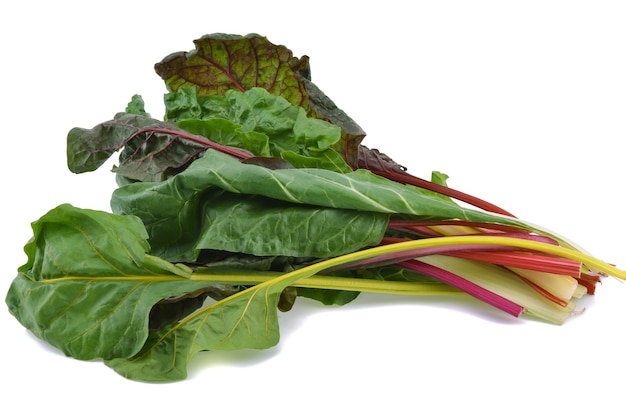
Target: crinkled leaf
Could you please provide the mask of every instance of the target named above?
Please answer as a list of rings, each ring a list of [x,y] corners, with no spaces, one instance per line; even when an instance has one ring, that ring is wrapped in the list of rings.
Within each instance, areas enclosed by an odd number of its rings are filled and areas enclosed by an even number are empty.
[[[227,90],[234,89],[244,91],[253,87],[261,87],[276,95],[285,97],[292,103],[299,106],[307,106],[308,99],[303,84],[308,66],[308,58],[299,59],[285,46],[272,44],[264,37],[254,34],[245,36],[222,34],[214,34],[204,36],[194,41],[195,49],[189,52],[179,52],[171,54],[155,65],[155,70],[164,80],[169,91],[176,91],[183,87],[196,86],[201,95],[223,95]]]
[[[195,49],[189,52],[179,52],[171,54],[155,65],[155,70],[164,80],[169,91],[174,92],[186,87],[197,87],[198,93],[203,96],[223,95],[230,90],[246,91],[254,87],[261,87],[274,95],[283,97],[293,104],[304,108],[309,116],[326,120],[340,127],[342,132],[341,139],[335,146],[335,150],[344,154],[348,164],[356,166],[359,145],[365,135],[364,131],[312,82],[308,57],[296,58],[286,46],[272,44],[267,38],[254,34],[244,36],[221,34],[211,34],[194,41]]]
[[[215,249],[264,256],[280,255],[285,256],[308,256],[321,258],[335,256],[357,250],[363,247],[378,244],[386,229],[388,216],[369,212],[363,212],[291,203],[255,195],[220,192],[203,194],[206,203],[196,217],[201,217],[201,225],[194,227],[201,230],[195,244],[195,250],[204,249]]]
[[[166,117],[169,121],[176,121],[178,126],[194,134],[206,137],[221,144],[244,148],[259,156],[273,155],[287,160],[297,167],[313,167],[333,170],[339,172],[348,172],[352,170],[342,156],[333,148],[341,141],[341,132],[338,126],[319,119],[308,117],[304,109],[293,105],[282,97],[272,95],[266,90],[256,87],[244,92],[229,90],[222,96],[203,97],[196,94],[196,88],[183,88],[175,93],[165,95]],[[216,123],[213,118],[226,119],[241,126],[243,132],[258,132],[256,136],[250,137],[240,131],[238,135],[225,136],[217,132],[213,132]]]
[[[118,113],[112,120],[99,124],[91,129],[74,128],[67,135],[67,163],[71,171],[77,173],[92,171],[98,168],[116,152],[120,151],[119,164],[113,169],[123,181],[117,182],[148,181],[160,181],[183,170],[210,146],[241,158],[253,156],[276,156],[288,160],[296,167],[313,167],[348,172],[350,168],[339,153],[330,147],[341,139],[339,128],[321,120],[307,117],[303,110],[292,105],[283,98],[274,96],[259,87],[244,93],[231,91],[224,97],[214,97],[209,100],[196,96],[194,91],[185,89],[179,93],[167,95],[166,105],[179,117],[184,116],[183,120],[178,120],[180,127],[174,124],[153,119],[144,114]],[[130,110],[141,113],[142,101],[136,96],[129,106]]]
[[[203,97],[197,96],[195,87],[183,89],[176,93],[168,93],[165,97],[167,120],[178,122],[191,119],[198,119],[223,118],[240,125],[243,131],[255,131],[265,134],[270,137],[270,147],[280,150],[287,149],[296,151],[302,148],[325,149],[340,141],[340,129],[336,126],[325,121],[313,118],[307,116],[303,108],[293,105],[282,97],[270,94],[267,90],[255,87],[245,92],[229,90],[222,96]],[[190,103],[195,103],[193,112],[184,106]]]
[[[38,337],[57,347],[66,354],[81,359],[127,357],[137,353],[148,336],[149,315],[153,306],[161,300],[200,288],[208,284],[189,280],[190,269],[181,265],[175,265],[147,254],[146,231],[139,219],[132,216],[120,216],[104,212],[76,208],[69,205],[61,205],[50,211],[33,224],[34,237],[25,246],[28,262],[21,267],[7,294],[6,301],[10,311],[20,323]]]
[[[268,135],[253,131],[248,131],[244,132],[239,124],[233,122],[222,118],[213,118],[208,120],[191,119],[183,120],[178,123],[179,127],[193,134],[203,136],[223,145],[246,149],[256,156],[271,156]]]
[[[145,103],[142,96],[137,94],[132,96],[131,101],[127,105],[125,112],[128,113],[147,116],[150,117],[150,114],[145,111]]]
[[[205,150],[207,146],[185,137],[185,131],[170,123],[165,123],[144,115],[125,113],[119,113],[111,120],[100,124],[91,129],[79,128],[71,129],[67,137],[67,161],[70,172],[79,173],[96,170],[116,152],[121,150],[119,166],[114,169],[119,174],[135,180],[145,181],[149,180],[158,181],[185,168],[191,161]]]

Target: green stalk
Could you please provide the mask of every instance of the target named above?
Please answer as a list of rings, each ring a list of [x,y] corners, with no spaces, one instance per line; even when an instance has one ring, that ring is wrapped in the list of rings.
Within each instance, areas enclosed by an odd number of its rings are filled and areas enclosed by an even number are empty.
[[[338,290],[403,295],[437,295],[463,293],[457,289],[443,283],[426,283],[391,281],[384,281],[368,279],[316,275],[311,277],[300,279],[292,285],[296,287]],[[250,273],[232,272],[222,272],[210,273],[206,272],[194,273],[191,278],[193,280],[210,282],[249,285],[257,285],[285,275],[278,272],[254,272]]]

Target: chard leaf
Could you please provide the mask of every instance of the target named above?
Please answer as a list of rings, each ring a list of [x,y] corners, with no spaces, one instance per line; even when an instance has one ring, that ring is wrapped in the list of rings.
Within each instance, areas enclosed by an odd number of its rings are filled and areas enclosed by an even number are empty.
[[[322,207],[260,196],[253,193],[231,193],[207,181],[202,171],[196,170],[189,175],[182,173],[164,183],[163,189],[152,183],[144,183],[147,187],[122,186],[112,200],[112,209],[119,214],[135,214],[143,220],[149,233],[152,253],[166,259],[192,262],[196,261],[201,250],[216,250],[260,256],[283,256],[323,258],[348,253],[366,246],[378,244],[383,237],[388,220],[387,214]],[[252,166],[233,161],[240,166]]]
[[[186,379],[188,363],[200,351],[236,350],[241,349],[265,349],[275,346],[279,340],[279,330],[277,308],[280,295],[290,282],[284,279],[276,279],[250,288],[196,311],[178,322],[151,333],[143,348],[135,355],[129,358],[120,357],[108,359],[104,363],[126,378],[152,382],[169,382]]]
[[[285,97],[292,103],[299,106],[307,106],[308,96],[304,90],[303,81],[308,74],[308,58],[299,59],[285,46],[272,44],[264,37],[254,34],[245,35],[213,34],[204,36],[194,41],[195,49],[189,52],[179,52],[171,54],[155,65],[155,71],[165,81],[168,91],[175,91],[184,87],[196,86],[201,95],[221,95],[231,89],[244,91],[253,87],[262,87],[276,95]]]
[[[259,132],[251,131],[243,131],[241,125],[226,119],[216,117],[208,120],[190,119],[179,121],[178,126],[190,133],[208,138],[215,142],[228,146],[246,149],[256,156],[261,156],[268,157],[272,155],[269,144],[269,139],[267,135]]]
[[[132,358],[114,358],[104,361],[107,365],[126,378],[154,382],[170,382],[186,379],[188,364],[199,351],[223,351],[243,349],[265,349],[275,346],[279,340],[278,307],[282,292],[300,279],[312,276],[325,268],[323,263],[288,273],[258,284],[224,299],[195,311],[176,323],[151,333],[143,348]]]
[[[243,349],[265,349],[275,346],[279,340],[279,327],[277,310],[281,295],[288,288],[296,285],[299,280],[311,277],[325,270],[350,262],[368,258],[378,251],[373,249],[322,261],[294,271],[280,275],[255,285],[215,303],[198,309],[176,323],[152,333],[141,351],[131,358],[113,358],[104,362],[126,378],[154,382],[170,382],[186,379],[188,365],[197,353],[204,351],[234,350]],[[343,294],[347,303],[352,294]],[[333,301],[341,301],[336,296]],[[315,297],[320,294],[311,294]]]
[[[362,247],[380,241],[388,215],[396,214],[418,219],[461,219],[520,225],[517,220],[465,208],[408,185],[404,185],[376,176],[368,171],[360,170],[344,174],[320,169],[287,169],[273,170],[260,166],[242,163],[232,157],[209,149],[203,157],[196,160],[184,171],[162,183],[138,183],[126,185],[114,191],[111,203],[114,213],[135,215],[141,218],[148,229],[154,253],[167,259],[186,259],[190,254],[189,241],[197,245],[204,228],[219,228],[219,233],[227,233],[230,228],[246,233],[248,227],[260,227],[262,217],[272,227],[280,227],[275,231],[267,230],[258,235],[263,245],[275,246],[276,252],[271,254],[268,248],[266,254],[284,255],[290,244],[294,249],[293,256],[322,256],[298,251],[311,249],[300,245],[312,243],[323,250],[326,244],[330,250],[324,255],[333,256],[355,250],[360,241]],[[281,211],[273,213],[273,206],[286,208],[285,203],[297,204],[297,210],[311,210],[311,223],[302,222],[308,215],[280,218]],[[254,239],[245,238],[237,232],[236,238],[221,239],[223,245],[232,244],[228,251],[247,253]],[[321,218],[323,222],[338,221],[333,225],[310,227],[319,217],[313,216],[321,207],[349,211],[332,219],[324,214]],[[337,231],[343,228],[345,232],[338,248],[327,239],[338,237]],[[194,220],[205,216],[201,228]],[[251,224],[256,220],[260,226],[248,224],[245,219],[249,216]],[[316,233],[316,242],[309,242],[314,235],[309,233]],[[218,211],[211,215],[212,205]],[[345,216],[353,216],[353,220],[347,221]],[[330,228],[331,233],[326,234],[325,228]],[[233,204],[233,199],[239,199],[237,204]],[[283,238],[282,232],[291,239]],[[220,239],[213,238],[216,245]],[[220,198],[229,198],[220,203]],[[369,221],[370,226],[361,226]],[[368,221],[361,220],[370,215]]]
[[[144,226],[139,218],[132,216],[120,216],[96,210],[80,209],[65,203],[49,211],[38,220],[32,223],[33,236],[25,246],[24,250],[28,257],[27,262],[17,270],[26,274],[35,281],[72,276],[119,276],[172,274],[188,278],[191,272],[188,268],[178,265],[174,265],[147,254],[150,248],[147,240],[148,236]]]
[[[155,65],[156,72],[165,82],[167,89],[173,93],[187,87],[196,87],[199,95],[206,96],[224,95],[229,90],[246,91],[254,87],[260,87],[277,96],[282,96],[294,105],[304,107],[308,116],[326,120],[340,127],[342,132],[340,141],[334,145],[335,150],[345,155],[346,163],[356,167],[359,145],[366,133],[312,82],[308,57],[296,58],[286,46],[272,44],[264,37],[254,34],[244,36],[221,34],[211,34],[194,41],[195,49],[189,52],[179,52],[171,54]]]
[[[308,117],[304,109],[293,105],[284,98],[270,94],[267,90],[256,87],[244,92],[229,90],[222,96],[201,97],[196,94],[196,88],[184,88],[175,93],[170,93],[165,96],[166,110],[166,118],[170,121],[176,121],[178,126],[193,134],[203,136],[221,144],[244,148],[259,156],[276,156],[287,160],[297,167],[313,167],[333,170],[339,172],[348,172],[352,170],[342,156],[334,148],[341,140],[341,131],[339,127],[323,120]],[[226,119],[241,126],[243,132],[259,132],[252,140],[243,134],[224,137],[218,133],[214,133],[214,118]]]
[[[280,255],[285,256],[306,256],[323,258],[355,251],[365,246],[375,245],[379,243],[386,229],[388,216],[369,212],[360,212],[324,207],[296,204],[255,195],[239,194],[220,191],[216,193],[204,194],[203,199],[206,203],[194,217],[201,217],[201,224],[197,225],[192,223],[192,227],[200,231],[198,238],[195,242],[195,259],[200,249],[216,249],[262,256]]]
[[[91,129],[79,128],[71,129],[67,137],[67,163],[71,172],[82,173],[96,170],[116,152],[121,150],[119,166],[114,169],[117,173],[133,180],[146,181],[159,181],[185,168],[191,161],[205,150],[207,145],[191,140],[185,131],[170,123],[165,123],[141,114],[119,113],[111,120],[100,124]]]
[[[146,231],[139,219],[131,216],[121,216],[93,210],[79,209],[69,205],[62,205],[53,209],[33,223],[33,237],[25,246],[28,262],[20,268],[5,298],[11,314],[36,336],[56,347],[69,356],[86,360],[98,358],[129,357],[138,352],[147,338],[150,310],[160,300],[198,289],[208,284],[190,280],[191,269],[181,265],[175,265],[147,254]]]
[[[297,295],[318,301],[325,305],[345,305],[355,300],[360,293],[356,291],[338,290],[327,289],[305,288],[297,288]]]
[[[145,111],[145,103],[142,96],[136,94],[132,96],[131,101],[127,105],[125,112],[128,113],[147,116],[150,117],[150,114]]]
[[[205,302],[208,297],[218,300],[223,299],[240,291],[246,289],[238,285],[217,284],[208,285],[193,291],[187,292],[161,300],[152,307],[149,317],[149,328],[152,331],[177,322],[201,307]]]
[[[431,182],[435,184],[438,184],[443,186],[448,187],[447,182],[447,181],[449,177],[447,174],[437,171],[433,171],[431,174]],[[440,198],[442,198],[456,204],[454,200],[451,198],[442,194],[434,192],[431,192],[435,195]],[[428,191],[426,192],[430,192],[432,191]]]

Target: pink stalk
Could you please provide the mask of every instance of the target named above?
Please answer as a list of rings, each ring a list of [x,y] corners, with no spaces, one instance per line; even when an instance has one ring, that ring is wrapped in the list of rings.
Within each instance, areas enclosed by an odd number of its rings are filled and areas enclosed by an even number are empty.
[[[408,260],[398,263],[398,266],[418,272],[432,277],[459,289],[480,300],[518,318],[523,312],[525,308],[501,296],[455,274],[445,270],[417,260]]]

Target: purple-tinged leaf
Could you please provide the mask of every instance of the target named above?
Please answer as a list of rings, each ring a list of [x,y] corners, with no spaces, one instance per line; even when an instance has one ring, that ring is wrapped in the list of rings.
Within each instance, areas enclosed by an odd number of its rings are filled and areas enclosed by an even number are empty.
[[[120,151],[119,166],[113,168],[115,172],[132,180],[143,181],[160,181],[183,170],[195,159],[209,148],[213,148],[239,158],[246,158],[253,155],[249,152],[221,145],[200,136],[190,134],[174,125],[142,115],[123,113],[118,113],[113,119],[102,123],[90,129],[80,128],[71,128],[67,138],[67,158],[68,168],[75,173],[94,171],[110,158],[113,153]]]
[[[359,145],[365,136],[365,132],[311,81],[309,59],[306,55],[301,58],[294,57],[292,51],[281,45],[274,45],[264,37],[254,34],[244,36],[223,34],[211,34],[194,41],[195,49],[189,52],[177,52],[169,55],[155,65],[156,72],[164,80],[169,91],[176,92],[182,88],[195,86],[199,95],[222,95],[227,91],[232,89],[246,91],[254,87],[261,87],[275,95],[283,97],[293,104],[305,108],[308,116],[326,120],[342,128],[342,140],[335,145],[334,149],[344,155],[351,166],[356,167]]]

